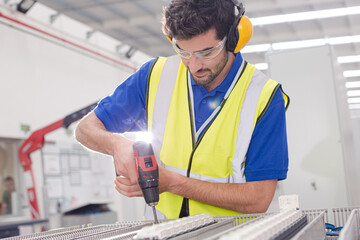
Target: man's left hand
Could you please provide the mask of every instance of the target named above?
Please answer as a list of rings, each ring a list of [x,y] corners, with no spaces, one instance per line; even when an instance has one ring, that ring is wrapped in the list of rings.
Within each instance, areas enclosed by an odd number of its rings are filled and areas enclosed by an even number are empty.
[[[139,197],[143,196],[143,194],[139,185],[138,182],[137,182],[133,184],[130,182],[129,178],[122,176],[117,176],[114,182],[115,184],[115,189],[121,194],[128,197]],[[162,167],[162,166],[158,165],[159,171],[159,193],[161,193],[168,190],[171,185],[171,176],[175,174],[175,173],[169,171]]]

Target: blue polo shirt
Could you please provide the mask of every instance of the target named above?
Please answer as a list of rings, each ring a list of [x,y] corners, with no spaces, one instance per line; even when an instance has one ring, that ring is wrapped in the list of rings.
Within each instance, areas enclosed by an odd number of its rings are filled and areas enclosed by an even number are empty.
[[[249,147],[245,164],[245,173],[246,181],[255,181],[273,179],[281,180],[286,178],[288,167],[288,153],[286,131],[284,99],[281,91],[279,88],[273,98],[266,112],[258,123],[256,124]],[[145,105],[146,101],[146,96],[147,78],[151,67],[155,60],[155,58],[146,63],[135,73],[118,86],[112,94],[102,99],[94,110],[95,114],[101,120],[108,131],[119,133],[141,131],[147,131],[147,125]],[[196,130],[198,130],[211,114],[214,109],[219,105],[229,87],[235,75],[243,60],[242,56],[239,52],[236,57],[233,65],[227,76],[219,86],[209,92],[202,86],[198,85],[191,79],[194,101],[194,106]]]

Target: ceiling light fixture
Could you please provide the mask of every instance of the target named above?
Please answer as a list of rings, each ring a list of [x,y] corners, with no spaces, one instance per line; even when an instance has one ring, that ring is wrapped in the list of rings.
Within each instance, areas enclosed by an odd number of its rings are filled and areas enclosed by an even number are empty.
[[[316,11],[304,12],[288,14],[268,16],[265,17],[251,18],[251,23],[252,21],[253,26],[264,25],[275,24],[289,22],[301,21],[319,19],[344,16],[360,14],[360,6],[354,6],[356,7],[339,8],[335,9],[321,10]]]
[[[353,36],[346,36],[338,37],[328,38],[329,44],[332,45],[347,44],[352,43],[356,43],[360,42],[360,35],[355,35]]]
[[[348,102],[349,104],[360,103],[360,98],[348,98]]]
[[[129,60],[137,50],[135,47],[130,46],[128,50],[125,54],[125,55]]]
[[[264,52],[268,51],[272,49],[277,50],[292,49],[309,47],[322,46],[328,44],[332,45],[336,45],[354,43],[359,43],[360,41],[360,35],[356,35],[354,36],[347,36],[328,38],[318,39],[314,39],[298,41],[280,42],[271,44],[269,43],[265,44],[253,45],[244,46],[246,47],[240,52],[244,53],[263,52]]]
[[[267,70],[268,68],[268,63],[258,63],[253,65],[259,70]]]
[[[310,40],[294,41],[286,42],[274,43],[272,44],[272,48],[275,50],[281,50],[290,49],[303,48],[308,47],[321,46],[325,45],[327,42],[327,40],[325,39],[314,39]]]
[[[360,76],[360,70],[347,70],[349,71],[344,71],[343,74],[343,76],[348,78],[349,77],[356,77]]]
[[[352,91],[347,91],[347,96],[350,97],[360,97],[360,90],[350,90]]]
[[[346,82],[345,84],[346,88],[360,88],[360,81],[354,81],[350,82]]]
[[[352,56],[342,56],[337,58],[338,63],[342,64],[343,63],[347,63],[360,62],[360,55],[354,55]]]
[[[348,105],[349,109],[355,110],[353,109],[360,109],[360,104],[350,104]]]
[[[265,52],[271,49],[271,44],[259,44],[257,45],[249,45],[245,46],[243,50],[241,50],[241,53],[246,53],[261,52]]]
[[[21,0],[19,4],[17,6],[17,8],[16,6],[17,11],[21,12],[25,14],[29,11],[31,7],[35,4],[37,0]]]

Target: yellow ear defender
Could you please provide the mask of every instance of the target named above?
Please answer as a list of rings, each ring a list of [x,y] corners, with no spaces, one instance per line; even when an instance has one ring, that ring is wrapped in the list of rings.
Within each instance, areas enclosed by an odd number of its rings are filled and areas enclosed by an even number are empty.
[[[250,41],[253,31],[252,23],[251,23],[250,19],[246,16],[242,16],[242,17],[238,25],[237,26],[238,38],[237,43],[234,50],[232,51],[235,53],[239,52],[242,48],[244,48],[246,44]]]
[[[238,10],[238,14],[234,23],[231,27],[228,34],[226,47],[228,51],[234,52],[235,53],[239,52],[250,40],[253,32],[253,28],[250,19],[246,16],[244,15],[245,11],[242,4],[233,0],[233,2]]]

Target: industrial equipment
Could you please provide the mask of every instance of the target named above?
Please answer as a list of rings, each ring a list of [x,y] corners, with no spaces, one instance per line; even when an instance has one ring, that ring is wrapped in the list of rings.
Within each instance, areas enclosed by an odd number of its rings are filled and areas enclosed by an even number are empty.
[[[179,219],[165,220],[160,220],[160,224],[153,224],[153,221],[142,221],[120,222],[113,224],[108,224],[93,226],[91,224],[58,229],[10,238],[6,240],[47,239],[61,240],[74,239],[94,240],[103,239],[113,240],[118,239],[139,239],[158,240],[162,239],[187,240],[201,239],[208,240],[230,240],[234,239],[259,240],[298,240],[302,239],[311,240],[330,240],[341,239],[352,240],[359,239],[359,209],[346,209],[344,215],[349,216],[345,220],[345,224],[341,231],[336,235],[328,234],[325,222],[328,218],[327,214],[327,210],[311,210],[305,211],[289,209],[278,213],[256,214],[248,214],[233,216],[213,217],[206,214],[195,215]]]
[[[353,240],[360,239],[360,231],[359,227],[360,213],[358,208],[354,207],[338,208],[332,209],[333,216],[328,215],[329,211],[326,209],[308,210],[300,210],[293,204],[286,203],[286,207],[280,207],[280,212],[272,213],[248,214],[229,216],[212,217],[207,214],[195,215],[178,219],[160,220],[160,224],[154,224],[154,221],[136,221],[120,222],[112,224],[104,224],[96,226],[92,226],[92,224],[56,229],[44,232],[30,234],[16,237],[8,238],[5,240],[25,240],[29,239],[36,240],[44,239],[61,240],[73,239],[92,240],[106,239],[111,240],[120,239],[137,240],[135,239],[158,240],[168,239],[179,240],[193,240],[197,239],[206,240],[233,240],[237,239],[256,240]]]

